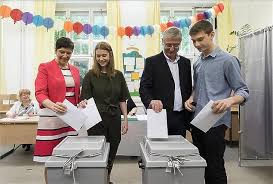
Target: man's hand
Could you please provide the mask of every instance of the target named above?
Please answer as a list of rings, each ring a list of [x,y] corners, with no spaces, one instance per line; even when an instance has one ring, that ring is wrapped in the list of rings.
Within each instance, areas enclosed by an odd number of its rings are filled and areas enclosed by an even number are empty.
[[[85,108],[87,105],[87,100],[86,99],[82,100],[78,105],[78,108]]]
[[[191,112],[195,111],[194,110],[194,106],[195,107],[193,104],[193,99],[191,96],[184,104],[186,109]]]
[[[154,111],[158,113],[159,112],[161,112],[163,108],[163,104],[162,104],[161,100],[152,100],[150,103],[149,107],[153,109]]]
[[[221,113],[225,111],[232,106],[233,103],[232,100],[229,98],[221,100],[219,100],[215,101],[211,107],[213,112],[216,113]]]

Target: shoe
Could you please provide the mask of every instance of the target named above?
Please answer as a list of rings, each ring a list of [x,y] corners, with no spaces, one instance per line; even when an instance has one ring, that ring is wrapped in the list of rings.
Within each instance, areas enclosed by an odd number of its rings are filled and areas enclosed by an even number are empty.
[[[109,184],[114,184],[114,183],[110,181]]]

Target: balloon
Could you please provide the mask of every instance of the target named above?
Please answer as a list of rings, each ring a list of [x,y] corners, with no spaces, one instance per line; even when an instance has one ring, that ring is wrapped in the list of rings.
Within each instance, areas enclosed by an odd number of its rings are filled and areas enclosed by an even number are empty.
[[[154,32],[154,30],[153,26],[149,25],[147,27],[147,34],[151,35],[151,37]]]
[[[74,32],[76,32],[78,34],[82,32],[83,30],[83,25],[79,22],[77,22],[73,24],[73,28]]]
[[[134,26],[133,29],[133,33],[136,37],[137,36],[139,35],[141,30],[140,31],[140,27],[136,26]]]
[[[64,30],[67,32],[71,32],[73,29],[73,24],[70,20],[66,20],[68,21],[65,21],[64,26]]]
[[[214,11],[215,9],[215,15],[217,16],[218,15],[220,11],[219,7],[215,5],[216,6],[213,6]]]
[[[203,12],[205,19],[210,19],[212,15],[212,13],[210,11],[206,10],[205,12],[204,10],[204,14]]]
[[[44,19],[43,22],[44,27],[48,28],[47,29],[47,30],[53,27],[54,25],[54,21],[50,18],[48,17]]]
[[[203,13],[199,13],[196,15],[197,21],[199,21],[205,19],[205,17]]]
[[[218,3],[218,7],[221,13],[222,11],[223,13],[224,8],[224,4],[222,3]]]
[[[130,38],[133,34],[133,28],[129,26],[125,27],[125,35],[129,37]]]
[[[2,18],[5,18],[10,16],[11,8],[9,6],[3,5],[1,6],[0,7],[0,16],[2,16]]]
[[[32,14],[28,12],[24,12],[22,15],[22,20],[25,24],[25,25],[29,24],[33,22],[33,15]]]
[[[39,15],[35,15],[33,18],[33,24],[38,27],[38,26],[42,26],[43,24],[43,17]]]
[[[180,28],[180,21],[175,21],[173,22],[175,27]]]
[[[145,36],[147,32],[146,26],[141,26],[140,29],[140,34],[143,36]]]
[[[102,26],[100,31],[102,32],[100,33],[104,38],[109,35],[109,31],[108,27],[104,26]]]
[[[19,22],[22,18],[22,11],[18,9],[13,9],[12,11],[11,9],[10,16],[14,21],[14,25],[18,20]]]
[[[183,28],[188,27],[186,20],[187,19],[182,18],[184,19],[182,19],[178,22],[180,22],[180,28]]]
[[[174,25],[174,23],[172,22],[167,22],[167,28],[175,26]]]
[[[186,18],[185,21],[187,27],[189,27],[192,23],[191,19],[190,18]]]
[[[93,35],[97,35],[96,36],[100,35],[100,30],[101,30],[100,26],[96,25],[94,25],[92,29]]]
[[[86,34],[90,34],[92,31],[92,26],[89,24],[84,24],[83,27],[83,32]]]
[[[167,29],[167,25],[163,23],[160,23],[160,28],[161,32],[163,32]]]
[[[125,28],[123,27],[119,27],[117,30],[118,35],[122,37],[123,36],[125,35]]]

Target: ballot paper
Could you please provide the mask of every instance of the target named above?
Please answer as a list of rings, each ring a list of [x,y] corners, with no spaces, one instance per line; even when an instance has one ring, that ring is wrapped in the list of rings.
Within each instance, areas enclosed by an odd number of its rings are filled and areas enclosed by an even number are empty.
[[[162,111],[158,113],[156,112],[152,109],[147,109],[147,137],[150,138],[168,138],[167,121],[166,109],[162,109]]]
[[[77,131],[79,131],[84,124],[87,117],[82,111],[72,104],[72,103],[65,99],[63,102],[63,104],[67,107],[67,111],[64,113],[57,113],[57,116],[67,124],[73,128]]]
[[[199,129],[206,133],[222,116],[227,112],[225,111],[221,113],[214,113],[211,108],[212,105],[214,101],[210,100],[207,104],[190,123]]]
[[[86,129],[87,130],[89,129],[98,123],[102,121],[101,117],[98,110],[94,100],[93,98],[90,98],[87,103],[87,105],[83,110],[82,108],[82,112],[87,116],[87,118],[84,122],[84,126]]]

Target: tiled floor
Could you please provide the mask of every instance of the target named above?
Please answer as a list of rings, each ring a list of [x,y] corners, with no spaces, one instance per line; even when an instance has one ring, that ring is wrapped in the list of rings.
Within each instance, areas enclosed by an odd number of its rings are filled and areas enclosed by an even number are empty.
[[[26,152],[20,148],[11,155],[1,160],[0,161],[0,184],[44,184],[44,166],[36,163],[32,161],[32,152]],[[228,175],[228,184],[273,184],[273,167],[250,167],[252,168],[240,167],[238,165],[238,148],[231,148],[227,147],[225,158],[226,158],[226,167]],[[115,184],[141,184],[141,171],[138,167],[137,162],[137,158],[125,157],[118,157],[114,166],[112,173],[112,179]],[[0,149],[3,153],[3,146]]]

